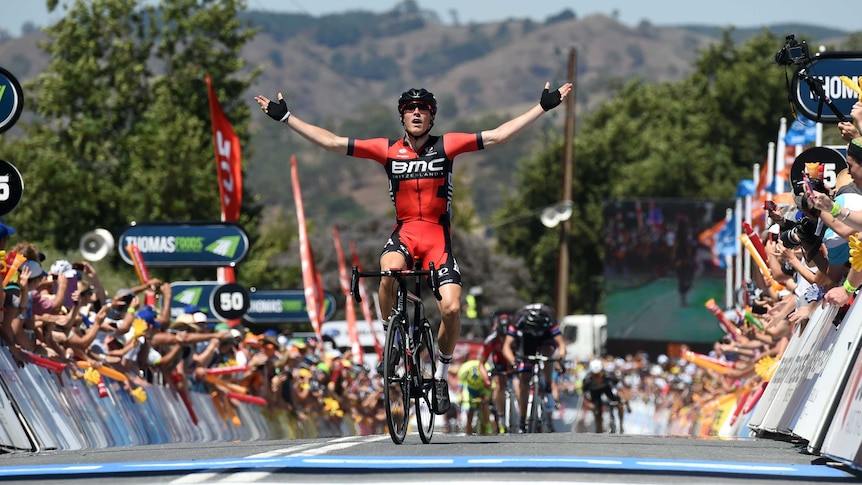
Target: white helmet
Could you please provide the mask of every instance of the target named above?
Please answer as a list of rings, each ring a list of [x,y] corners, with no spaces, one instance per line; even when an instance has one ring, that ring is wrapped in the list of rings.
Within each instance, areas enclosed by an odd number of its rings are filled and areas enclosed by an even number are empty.
[[[602,372],[603,370],[603,365],[601,360],[595,359],[591,361],[589,365],[589,369],[592,374],[596,374]]]

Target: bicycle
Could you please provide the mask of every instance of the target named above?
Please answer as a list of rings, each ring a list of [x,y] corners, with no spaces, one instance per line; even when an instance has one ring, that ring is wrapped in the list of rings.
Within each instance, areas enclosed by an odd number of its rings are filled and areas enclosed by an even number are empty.
[[[619,407],[620,402],[616,400],[612,401],[607,400],[603,395],[594,409],[594,413],[597,433],[617,434],[616,413]],[[606,409],[609,418],[607,424],[607,430],[605,431],[599,428],[602,423]]]
[[[389,434],[395,444],[403,444],[409,424],[411,398],[415,409],[414,414],[422,443],[429,444],[433,435],[435,414],[431,404],[434,399],[434,375],[436,371],[436,340],[430,323],[425,316],[424,306],[420,296],[421,278],[426,277],[436,299],[441,300],[436,272],[432,262],[428,270],[416,269],[398,269],[369,272],[360,272],[356,266],[352,267],[351,294],[357,303],[362,302],[358,288],[360,277],[393,277],[396,281],[396,305],[387,323],[383,360],[384,403]],[[413,292],[408,288],[409,280],[414,282]],[[422,266],[417,262],[417,269]]]
[[[530,391],[528,397],[526,422],[528,433],[545,432],[553,432],[553,427],[550,421],[551,419],[550,407],[548,397],[544,391],[544,369],[547,362],[555,362],[559,359],[554,359],[538,353],[537,354],[523,357],[523,359],[533,363],[531,376],[529,386]]]

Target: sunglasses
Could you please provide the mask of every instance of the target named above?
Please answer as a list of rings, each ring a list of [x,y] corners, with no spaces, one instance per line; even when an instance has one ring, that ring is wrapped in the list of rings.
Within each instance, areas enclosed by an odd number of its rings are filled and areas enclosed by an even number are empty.
[[[419,103],[413,102],[407,104],[403,106],[403,112],[411,112],[418,108],[421,111],[431,111],[431,107],[424,103]]]

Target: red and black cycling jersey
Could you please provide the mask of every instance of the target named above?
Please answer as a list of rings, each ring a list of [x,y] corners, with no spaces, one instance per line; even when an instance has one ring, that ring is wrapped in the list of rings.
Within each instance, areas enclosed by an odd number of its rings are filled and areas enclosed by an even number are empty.
[[[483,342],[482,356],[487,356],[486,360],[492,363],[496,370],[505,369],[513,364],[509,363],[503,354],[502,351],[506,335],[505,334],[499,335],[496,330],[490,333]]]
[[[374,160],[383,165],[386,171],[389,181],[390,196],[396,208],[396,217],[398,222],[424,221],[449,226],[451,219],[451,204],[453,189],[453,162],[455,157],[460,154],[479,150],[484,148],[480,133],[448,133],[441,136],[430,136],[427,143],[416,153],[403,138],[395,139],[378,138],[361,140],[350,138],[346,155]]]

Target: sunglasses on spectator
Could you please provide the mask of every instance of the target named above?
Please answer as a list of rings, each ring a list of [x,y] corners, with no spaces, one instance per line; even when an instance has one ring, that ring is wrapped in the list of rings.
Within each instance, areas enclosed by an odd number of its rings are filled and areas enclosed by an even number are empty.
[[[424,103],[419,103],[414,102],[404,105],[404,112],[411,112],[418,108],[421,111],[429,111],[431,110],[430,106]]]

